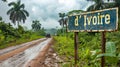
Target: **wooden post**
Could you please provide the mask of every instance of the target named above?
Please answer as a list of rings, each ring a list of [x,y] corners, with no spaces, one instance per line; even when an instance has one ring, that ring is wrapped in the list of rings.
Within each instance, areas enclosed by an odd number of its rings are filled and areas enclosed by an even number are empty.
[[[105,42],[106,44],[105,32],[102,32],[102,42],[101,47],[102,53],[105,53]],[[105,67],[105,58],[104,55],[101,59],[101,67]]]
[[[78,58],[78,32],[75,32],[74,35],[75,35],[74,38],[74,45],[75,57],[74,55],[75,63],[75,67],[76,67],[77,62]]]

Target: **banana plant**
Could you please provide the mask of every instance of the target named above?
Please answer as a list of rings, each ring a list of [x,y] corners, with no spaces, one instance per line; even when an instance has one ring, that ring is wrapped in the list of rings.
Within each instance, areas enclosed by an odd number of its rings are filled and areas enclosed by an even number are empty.
[[[106,45],[106,53],[100,54],[97,55],[97,58],[99,58],[103,56],[105,56],[107,64],[116,64],[116,66],[118,62],[119,64],[120,57],[120,53],[117,53],[117,48],[116,50],[115,42],[107,42]]]

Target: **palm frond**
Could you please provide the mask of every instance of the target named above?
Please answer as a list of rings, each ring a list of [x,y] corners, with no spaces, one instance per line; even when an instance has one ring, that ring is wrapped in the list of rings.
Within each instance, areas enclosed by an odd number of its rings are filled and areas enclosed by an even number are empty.
[[[22,10],[26,16],[29,16],[29,14],[26,10]]]
[[[19,7],[19,8],[23,8],[24,10],[25,6],[24,3],[23,5],[22,3]]]
[[[19,0],[17,1],[17,5],[20,5],[21,3],[21,1]]]
[[[15,2],[11,2],[7,5],[10,6],[15,6],[17,4]]]
[[[12,11],[13,13],[14,9],[15,8],[12,8],[7,11],[7,15],[11,14]]]
[[[86,11],[92,11],[94,9],[94,5],[92,5],[86,9],[88,10]]]

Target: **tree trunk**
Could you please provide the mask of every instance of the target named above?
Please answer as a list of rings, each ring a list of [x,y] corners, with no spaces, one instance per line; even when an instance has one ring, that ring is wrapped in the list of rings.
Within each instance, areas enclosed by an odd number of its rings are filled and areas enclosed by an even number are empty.
[[[19,27],[19,20],[18,22],[18,29]]]

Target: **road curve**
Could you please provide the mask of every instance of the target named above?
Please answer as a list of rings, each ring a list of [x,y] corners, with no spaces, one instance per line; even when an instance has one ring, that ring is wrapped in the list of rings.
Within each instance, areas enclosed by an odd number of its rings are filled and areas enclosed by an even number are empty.
[[[1,50],[0,51],[0,67],[25,67],[26,64],[37,56],[46,45],[48,45],[48,44],[52,39],[53,38],[50,38],[46,39],[38,40],[36,43],[35,41],[33,45],[33,42],[31,43],[32,45],[25,45],[23,44],[25,46],[14,47],[16,48],[8,49],[11,51],[5,50],[7,51]],[[11,54],[10,57],[4,58],[6,56],[10,54],[11,53],[14,52],[16,53],[13,53],[13,57]],[[39,40],[39,44],[38,42]],[[3,58],[5,59],[2,59]]]

